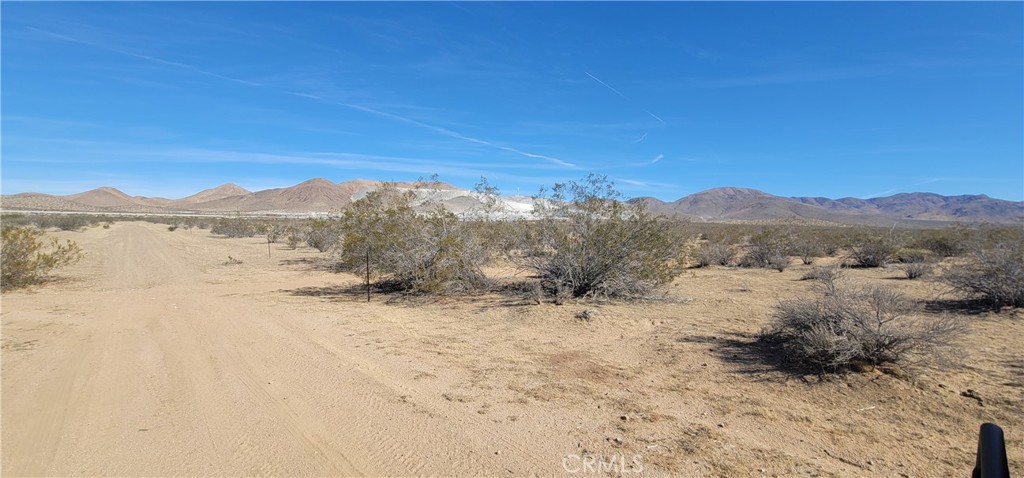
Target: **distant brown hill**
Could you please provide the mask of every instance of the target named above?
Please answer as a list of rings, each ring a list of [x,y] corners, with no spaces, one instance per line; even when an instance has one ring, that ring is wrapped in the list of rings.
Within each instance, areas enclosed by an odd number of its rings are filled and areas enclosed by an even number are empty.
[[[630,201],[645,203],[653,213],[702,221],[790,221],[813,224],[855,224],[888,226],[896,222],[905,224],[938,225],[956,222],[1024,223],[1024,203],[994,199],[984,195],[943,196],[930,193],[907,193],[868,199],[849,198],[833,199],[818,197],[780,197],[755,189],[724,187],[703,191],[669,202],[647,197],[637,198]],[[290,187],[270,189],[253,192],[229,183],[176,200],[128,195],[114,188],[103,187],[82,193],[64,196],[29,193],[0,196],[0,206],[5,210],[33,210],[136,213],[279,213],[302,214],[340,211],[379,186],[377,181],[358,179],[338,183],[322,178],[315,178]],[[404,182],[395,184],[402,188],[423,187],[454,212],[466,212],[480,205],[472,193],[441,182],[422,184]],[[529,215],[530,198],[504,197],[512,217]]]
[[[633,201],[643,201],[653,213],[709,221],[720,220],[756,221],[761,220],[800,220],[806,222],[827,222],[847,224],[890,225],[894,222],[925,224],[931,222],[978,222],[1011,223],[1024,221],[1024,203],[994,199],[984,195],[945,196],[929,193],[905,193],[892,196],[867,199],[849,198],[837,199],[800,197],[792,198],[776,196],[754,189],[725,187],[707,190],[687,196],[673,202],[665,202],[652,198],[638,198]]]
[[[1019,219],[1024,218],[1024,203],[994,199],[984,195],[971,195],[943,196],[931,193],[902,193],[891,196],[867,199],[847,198],[836,200],[824,198],[792,198],[803,203],[813,204],[831,211],[864,214],[877,214],[894,219],[908,219],[954,221],[958,220],[1000,222],[1015,218]]]
[[[217,187],[205,190],[191,196],[178,200],[179,203],[185,203],[194,204],[223,199],[234,196],[240,196],[250,194],[251,192],[243,188],[232,183],[227,183]]]
[[[146,203],[130,196],[114,188],[108,187],[101,187],[96,189],[81,193],[65,196],[64,198],[73,202],[101,208],[148,205]]]
[[[309,212],[337,210],[343,208],[352,202],[351,195],[338,185],[324,178],[315,178],[291,187],[270,189],[242,195],[236,195],[192,205],[194,209],[204,211],[233,211],[246,212],[269,211],[294,212]]]
[[[26,193],[2,196],[0,207],[6,210],[35,210],[81,212],[154,213],[229,213],[233,212],[254,213],[307,213],[336,211],[344,208],[362,196],[378,187],[379,181],[359,179],[338,183],[322,178],[315,178],[290,187],[251,192],[235,184],[228,183],[177,200],[131,196],[115,188],[103,187],[81,193],[64,196],[56,196],[37,193]],[[433,190],[444,191],[457,196],[460,190],[454,186],[441,182],[422,183],[396,182],[396,186],[402,188],[424,187]]]

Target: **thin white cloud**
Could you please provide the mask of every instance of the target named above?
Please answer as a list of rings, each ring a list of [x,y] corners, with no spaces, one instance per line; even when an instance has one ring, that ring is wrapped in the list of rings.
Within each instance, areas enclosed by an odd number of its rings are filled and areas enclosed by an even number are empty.
[[[615,93],[619,96],[627,100],[632,101],[622,93],[616,89],[595,76],[588,72],[584,71],[585,74],[605,87]]]
[[[597,82],[618,95],[631,103],[635,103],[631,99],[616,89],[600,79],[593,75],[588,72],[584,71],[585,74]],[[663,119],[651,112],[646,109],[641,108],[644,112],[661,123],[665,125],[665,121]]]
[[[166,60],[148,55],[136,53],[115,47],[68,36],[32,27],[27,27],[31,30],[62,40],[77,43],[155,63],[184,69],[200,74],[248,86],[268,89],[285,94],[302,97],[331,104],[343,106],[421,127],[452,138],[501,150],[518,154],[533,159],[541,159],[566,168],[578,169],[576,164],[551,156],[528,152],[510,146],[506,146],[468,136],[440,127],[432,125],[406,117],[386,112],[358,104],[335,102],[316,95],[274,88],[263,84],[219,74],[189,64]]]
[[[639,138],[633,141],[631,141],[631,144],[637,144],[643,141],[647,138],[648,134],[647,132],[644,132],[642,136]]]
[[[524,151],[508,146],[501,145],[464,135],[460,133],[440,127],[424,123],[413,119],[361,105],[346,103],[337,103],[344,106],[399,121],[411,124],[454,138],[468,142],[482,145],[518,154],[526,157],[545,160],[557,165],[569,168],[579,168],[576,164],[572,163],[553,157]]]
[[[646,113],[658,121],[663,124],[665,124],[665,121],[661,118],[648,110],[644,109],[645,114]]]
[[[242,79],[230,77],[206,70],[189,64],[161,59],[147,55],[136,53],[107,45],[80,39],[32,27],[26,27],[30,30],[66,41],[77,43],[108,51],[133,57],[155,63],[188,70],[199,74],[254,87],[263,87],[261,84]]]
[[[654,159],[650,161],[650,164],[654,164],[660,161],[664,158],[664,154],[658,154]]]

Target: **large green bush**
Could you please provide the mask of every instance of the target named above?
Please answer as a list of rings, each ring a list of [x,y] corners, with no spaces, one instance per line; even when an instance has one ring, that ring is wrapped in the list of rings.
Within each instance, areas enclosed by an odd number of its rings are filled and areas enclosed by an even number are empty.
[[[649,214],[641,203],[624,203],[610,181],[604,176],[589,175],[580,182],[556,184],[548,195],[544,190],[535,200],[536,222],[522,230],[520,246],[514,258],[521,264],[536,272],[549,292],[576,297],[599,297],[630,298],[645,297],[658,287],[667,284],[681,272],[681,238],[674,235],[668,221]]]
[[[369,193],[346,210],[342,218],[344,234],[338,253],[338,266],[354,273],[365,274],[368,262],[370,275],[393,288],[411,292],[441,294],[458,293],[479,289],[487,283],[481,269],[488,259],[487,252],[466,222],[437,205],[420,215],[413,207],[418,201],[413,191],[399,189],[394,184],[383,184],[380,188]]]

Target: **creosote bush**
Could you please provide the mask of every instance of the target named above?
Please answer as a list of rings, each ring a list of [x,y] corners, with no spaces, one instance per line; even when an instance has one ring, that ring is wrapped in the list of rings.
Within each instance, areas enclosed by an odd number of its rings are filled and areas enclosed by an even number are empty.
[[[44,232],[34,227],[28,226],[15,227],[6,225],[0,229],[0,277],[0,286],[4,291],[42,282],[56,269],[76,263],[83,257],[83,253],[77,244],[69,240],[63,243],[53,237],[49,243],[49,247],[45,247]]]
[[[223,218],[219,219],[212,225],[210,229],[212,233],[222,235],[233,238],[252,237],[262,233],[263,229],[263,225],[251,219],[239,217],[233,218]]]
[[[668,283],[682,271],[680,236],[673,234],[669,221],[650,215],[642,203],[624,203],[610,181],[605,176],[589,175],[581,181],[556,184],[548,194],[544,189],[535,199],[536,221],[523,229],[520,245],[511,259],[540,276],[544,291],[560,300],[567,297],[646,298],[657,288]]]
[[[386,183],[356,202],[345,212],[341,220],[345,231],[337,257],[339,267],[361,276],[366,273],[366,264],[369,259],[370,275],[389,288],[416,293],[447,294],[470,292],[484,287],[487,281],[481,269],[488,259],[487,251],[470,229],[468,223],[438,205],[422,215],[413,210],[418,198],[412,191],[402,190],[391,184]]]
[[[1024,307],[1024,240],[1014,240],[1000,243],[991,248],[981,249],[969,255],[968,262],[954,266],[943,275],[942,280],[967,297],[981,299],[996,305],[1019,307]]]
[[[339,221],[325,218],[319,218],[310,220],[304,232],[305,241],[307,245],[321,252],[325,252],[338,243],[342,235],[341,230],[341,224]]]
[[[779,350],[790,364],[800,368],[831,372],[844,371],[858,364],[871,364],[925,365],[929,363],[949,347],[953,339],[965,330],[952,316],[921,316],[916,305],[891,288],[853,286],[845,282],[824,280],[816,290],[816,296],[789,300],[780,303],[770,325],[761,335],[761,341]]]

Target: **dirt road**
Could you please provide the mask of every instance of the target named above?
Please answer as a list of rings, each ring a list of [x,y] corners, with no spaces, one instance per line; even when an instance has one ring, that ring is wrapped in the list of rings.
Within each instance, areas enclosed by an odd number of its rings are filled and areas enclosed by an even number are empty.
[[[230,247],[208,247],[216,239],[141,223],[116,224],[111,230],[94,229],[77,238],[90,254],[78,277],[67,283],[4,297],[3,468],[4,475],[329,475],[490,474],[507,469],[517,474],[529,473],[532,464],[506,456],[543,456],[545,445],[535,437],[494,432],[492,422],[475,416],[453,416],[440,392],[408,381],[408,364],[397,370],[387,366],[396,359],[377,361],[357,335],[327,336],[332,317],[298,309],[264,298],[280,294],[281,277],[265,278],[268,259],[252,257],[252,248],[234,252],[244,263],[224,266]],[[321,275],[276,270],[302,284]]]
[[[318,270],[313,261],[323,255],[306,247],[293,250],[258,239],[225,239],[203,232],[137,222],[58,235],[77,241],[88,254],[83,262],[63,272],[63,280],[2,295],[2,473],[6,476],[266,476],[532,476],[947,476],[970,473],[979,423],[992,420],[1010,431],[1010,462],[1015,473],[1024,466],[1023,323],[1019,311],[972,317],[960,367],[901,378],[874,372],[821,381],[780,372],[752,357],[750,343],[779,299],[807,292],[810,283],[798,280],[808,266],[776,271],[709,268],[686,272],[673,286],[666,301],[635,304],[540,304],[512,297],[489,295],[424,303],[364,301],[355,276]],[[919,299],[941,294],[937,283],[893,280],[893,270],[850,270],[853,279],[894,286]],[[584,308],[599,312],[587,322],[574,318]],[[605,462],[604,468],[584,467],[584,457]]]

